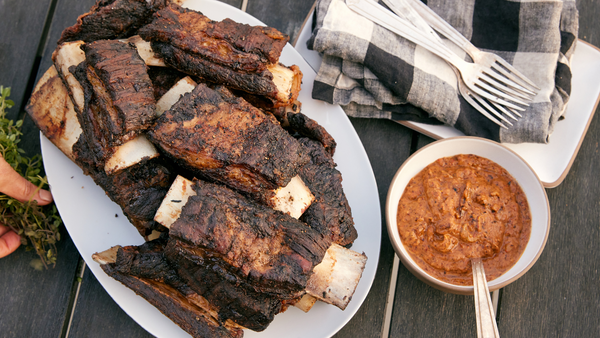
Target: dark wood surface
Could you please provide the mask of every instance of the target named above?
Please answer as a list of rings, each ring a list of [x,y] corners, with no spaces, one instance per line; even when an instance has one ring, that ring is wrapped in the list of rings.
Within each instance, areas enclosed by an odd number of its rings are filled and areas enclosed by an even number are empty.
[[[544,252],[531,270],[517,281],[501,290],[498,323],[501,335],[507,337],[595,337],[600,336],[600,189],[598,169],[600,165],[599,145],[600,123],[597,115],[592,121],[570,172],[560,186],[547,190],[552,216],[550,236]],[[0,337],[133,337],[152,337],[115,304],[88,269],[81,271],[82,259],[65,231],[59,246],[59,258],[56,268],[38,272],[28,265],[35,255],[21,248],[13,254],[0,260]],[[36,79],[51,65],[50,55],[62,30],[74,23],[78,15],[88,10],[94,0],[39,0],[33,1],[1,0],[0,8],[0,85],[12,87],[12,98],[17,104],[10,112],[11,118],[25,118],[23,146],[30,155],[39,152],[38,131],[22,112]],[[476,337],[473,297],[448,294],[424,285],[401,265],[398,270],[389,337]],[[411,153],[433,140],[392,122],[378,120],[350,119],[365,147],[376,178],[382,213],[389,184],[396,170]],[[394,253],[382,221],[382,244],[376,278],[367,298],[358,313],[335,337],[382,337]],[[255,17],[291,36],[293,42],[313,4],[314,0],[248,0],[246,10]],[[600,4],[592,0],[577,1],[580,12],[580,38],[600,47]],[[243,6],[243,0],[223,1],[239,9]]]

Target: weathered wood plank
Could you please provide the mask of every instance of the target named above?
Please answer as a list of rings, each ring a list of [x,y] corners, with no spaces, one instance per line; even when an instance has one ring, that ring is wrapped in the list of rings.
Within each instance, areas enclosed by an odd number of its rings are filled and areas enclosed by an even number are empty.
[[[248,0],[247,12],[263,22],[267,25],[273,27],[290,36],[290,42],[294,41],[301,28],[305,18],[307,17],[315,1],[316,0]]]
[[[433,288],[420,281],[402,265],[400,265],[390,332],[389,337],[476,337],[476,322],[473,296],[465,296],[446,293]]]
[[[228,4],[232,6],[237,8],[241,8],[243,0],[218,0],[220,1]]]
[[[66,231],[62,231],[62,240],[57,243],[58,257],[56,267],[41,271],[35,270],[29,263],[38,256],[32,251],[27,251],[22,247],[12,254],[0,260],[0,337],[59,337],[65,320],[68,316],[68,308],[71,291],[79,258],[77,251]]]
[[[69,337],[85,337],[89,338],[114,337],[127,337],[131,338],[154,337],[135,322],[117,305],[100,284],[87,267],[82,282],[80,292],[73,316],[69,334]]]
[[[38,46],[43,32],[45,20],[52,0],[43,0],[37,1],[25,7],[20,0],[5,0],[0,2],[0,12],[2,16],[0,23],[0,85],[11,88],[11,98],[15,103],[15,107],[10,111],[9,117],[13,119],[17,117],[22,108],[22,104],[28,84],[31,72],[36,60]]]
[[[596,110],[594,117],[572,167],[562,184],[555,188],[547,190],[551,212],[551,225],[549,238],[544,251],[537,262],[528,273],[503,290],[499,315],[499,328],[502,335],[516,337],[596,337],[600,335],[600,301],[599,274],[600,264],[600,185],[598,170],[600,163],[599,149],[600,135],[600,111]],[[600,24],[597,20],[600,10],[600,4],[592,0],[577,1],[580,18],[579,38],[600,47]]]
[[[58,260],[56,268],[45,271],[36,271],[30,266],[30,262],[37,257],[34,252],[27,252],[23,246],[9,256],[0,260],[0,319],[0,332],[3,337],[59,337],[68,314],[68,306],[75,274],[79,258],[77,251],[65,230],[62,230],[62,240],[57,244]],[[43,32],[45,20],[50,7],[50,0],[32,2],[24,6],[22,1],[0,1],[0,12],[3,16],[0,25],[0,85],[12,87],[11,99],[17,104],[9,111],[9,117],[16,118],[22,110],[22,104],[26,99],[30,75],[35,77],[35,67],[39,61],[36,57]],[[36,131],[29,133],[32,129],[24,126],[22,130],[24,134],[20,146],[26,150],[26,155],[31,156],[39,152],[39,141]]]
[[[384,215],[386,195],[389,185],[398,168],[410,154],[410,145],[413,132],[408,129],[392,121],[372,119],[352,119],[351,120],[363,144],[373,168],[376,179],[382,215]],[[384,322],[384,317],[394,252],[388,237],[386,227],[386,220],[382,216],[382,233],[381,250],[376,277],[372,287],[365,301],[357,313],[347,325],[339,331],[336,337],[380,337]]]

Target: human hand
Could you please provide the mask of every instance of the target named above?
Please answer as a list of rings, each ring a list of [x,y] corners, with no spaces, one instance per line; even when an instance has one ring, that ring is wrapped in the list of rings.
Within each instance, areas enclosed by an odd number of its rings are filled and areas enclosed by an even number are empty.
[[[36,186],[17,173],[4,159],[0,154],[0,192],[18,200],[24,202],[33,199],[37,201],[38,205],[46,205],[52,202],[52,196],[50,192],[42,189],[38,190]],[[0,223],[0,258],[4,257],[13,252],[21,245],[20,236],[6,226]]]

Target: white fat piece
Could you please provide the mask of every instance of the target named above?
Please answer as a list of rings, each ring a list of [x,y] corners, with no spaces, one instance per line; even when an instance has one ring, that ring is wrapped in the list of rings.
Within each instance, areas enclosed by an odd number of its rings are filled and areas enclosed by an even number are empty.
[[[271,199],[274,205],[273,209],[286,213],[295,218],[298,219],[314,201],[315,197],[299,176],[294,176],[285,187],[280,187],[275,190],[275,196]]]
[[[326,303],[334,305],[343,310],[344,310],[352,298],[361,277],[366,264],[367,258],[365,254],[348,249],[336,244],[332,244],[327,251],[321,263],[314,267],[313,274],[307,284],[306,293]]]
[[[127,39],[119,40],[125,42],[132,43],[135,45],[139,55],[144,61],[147,66],[151,66],[166,67],[164,60],[157,56],[153,50],[152,50],[150,42],[142,39],[138,34]]]
[[[105,164],[104,170],[109,175],[120,170],[127,168],[142,161],[142,160],[147,158],[150,159],[160,156],[154,145],[143,135],[140,135],[120,146],[112,156]]]
[[[73,102],[75,106],[79,111],[83,111],[84,107],[84,96],[83,89],[79,82],[69,70],[69,67],[78,65],[85,60],[85,54],[80,47],[85,43],[82,41],[65,42],[58,46],[53,55],[53,59],[58,71],[68,87],[72,96]]]
[[[156,108],[156,116],[160,116],[179,100],[181,96],[192,91],[198,84],[188,76],[178,81],[173,87],[172,87],[157,101]]]
[[[180,217],[183,207],[191,196],[195,196],[196,192],[192,189],[193,182],[181,176],[177,176],[166,195],[156,213],[154,219],[155,221],[168,228]]]

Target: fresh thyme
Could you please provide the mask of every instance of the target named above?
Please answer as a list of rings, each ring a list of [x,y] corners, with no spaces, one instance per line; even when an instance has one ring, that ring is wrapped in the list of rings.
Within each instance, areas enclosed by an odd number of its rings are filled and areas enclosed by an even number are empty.
[[[57,258],[56,242],[60,240],[59,226],[63,223],[53,202],[46,206],[39,206],[35,200],[21,202],[4,194],[0,193],[0,223],[10,227],[21,236],[21,241],[27,250],[35,250],[40,259],[32,261],[32,266],[37,269],[46,268],[50,265],[55,266]],[[20,174],[39,188],[45,190],[48,186],[46,176],[41,176],[42,164],[42,157],[38,154],[32,157],[24,156],[24,150],[18,147],[22,135],[21,128],[24,120],[15,121],[6,118],[6,110],[14,106],[13,101],[9,100],[10,88],[0,87],[0,152],[6,161]]]

